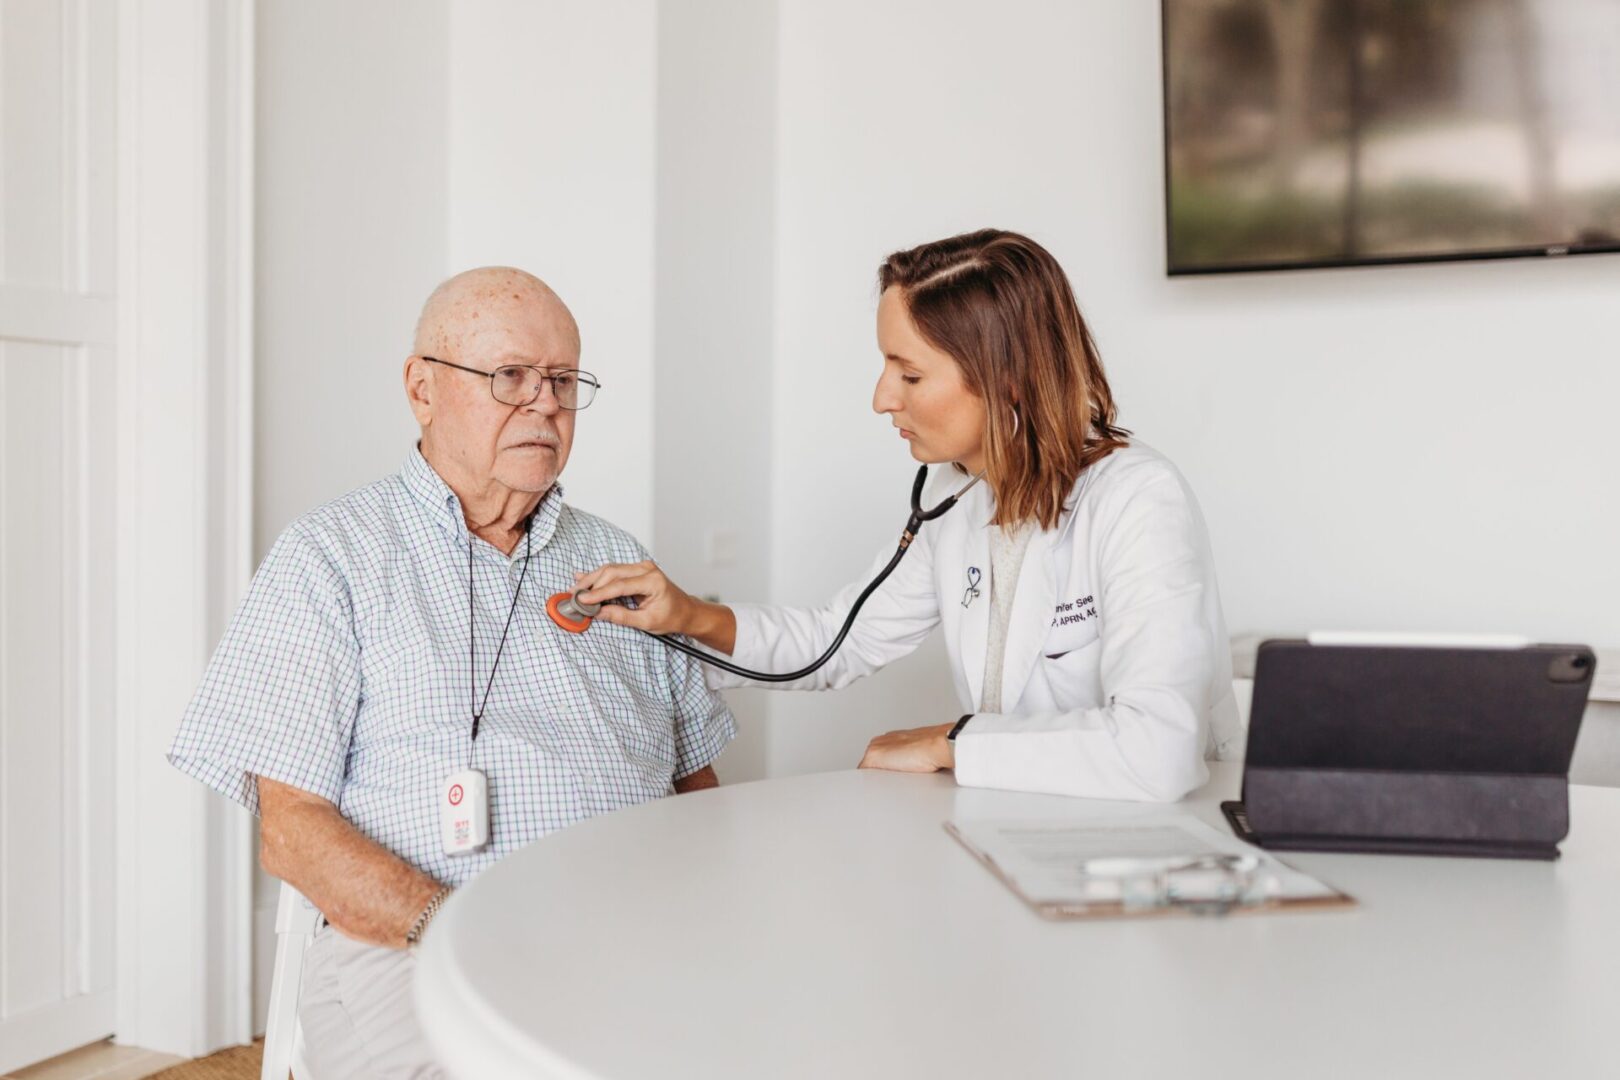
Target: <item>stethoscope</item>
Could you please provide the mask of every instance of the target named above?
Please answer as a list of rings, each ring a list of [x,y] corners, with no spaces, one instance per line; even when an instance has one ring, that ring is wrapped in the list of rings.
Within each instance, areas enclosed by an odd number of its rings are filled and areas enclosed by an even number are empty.
[[[922,524],[943,516],[985,475],[981,472],[955,493],[934,507],[925,511],[920,506],[929,466],[923,464],[918,470],[911,493],[911,512],[893,557],[859,595],[852,606],[837,636],[823,654],[803,669],[787,673],[763,673],[741,667],[724,658],[696,647],[673,636],[647,633],[680,652],[737,676],[759,682],[792,682],[811,674],[827,663],[844,641],[864,603],[895,569],[912,543]],[[604,605],[583,602],[578,597],[585,589],[554,594],[547,602],[547,612],[560,627],[574,633],[583,633]]]

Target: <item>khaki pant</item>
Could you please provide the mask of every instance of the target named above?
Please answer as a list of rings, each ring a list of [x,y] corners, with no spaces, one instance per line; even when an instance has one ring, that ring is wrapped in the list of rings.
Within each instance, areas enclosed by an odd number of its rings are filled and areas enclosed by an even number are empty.
[[[307,950],[298,1011],[307,1066],[313,1076],[295,1080],[443,1080],[446,1074],[433,1060],[415,1015],[412,991],[415,957],[410,951],[361,944],[322,924]]]

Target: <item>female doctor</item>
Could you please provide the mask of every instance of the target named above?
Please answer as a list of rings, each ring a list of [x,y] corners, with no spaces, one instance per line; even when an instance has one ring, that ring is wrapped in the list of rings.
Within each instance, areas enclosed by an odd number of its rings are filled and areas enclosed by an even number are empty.
[[[1239,738],[1228,642],[1205,525],[1193,494],[1174,465],[1115,424],[1115,407],[1097,351],[1061,267],[1042,246],[1016,233],[987,229],[895,253],[880,267],[877,336],[884,362],[872,406],[892,421],[918,461],[956,466],[932,471],[928,507],[982,475],[948,514],[923,526],[893,575],[869,598],[841,649],[823,668],[786,688],[838,689],[912,652],[937,626],[943,629],[958,698],[966,715],[872,739],[860,766],[911,771],[954,769],[959,784],[1115,799],[1174,801],[1206,780],[1205,756],[1232,752]],[[755,671],[795,671],[825,651],[867,578],[815,609],[706,603],[683,592],[652,563],[604,566],[580,577],[587,603],[634,596],[638,607],[606,606],[599,618],[657,633],[685,635]],[[747,681],[710,669],[711,686],[748,685]]]

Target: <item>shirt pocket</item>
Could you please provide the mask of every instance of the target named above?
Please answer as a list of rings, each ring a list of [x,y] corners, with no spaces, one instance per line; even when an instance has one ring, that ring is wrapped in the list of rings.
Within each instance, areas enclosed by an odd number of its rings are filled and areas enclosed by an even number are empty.
[[[582,654],[593,708],[625,759],[646,775],[661,774],[666,785],[676,766],[674,702],[670,691],[663,643],[650,641],[641,631],[598,620],[587,633],[588,653]]]
[[[415,620],[397,616],[372,629],[372,633],[361,644],[362,695],[372,705],[383,702],[426,700],[430,695],[436,667],[434,644],[429,634]]]
[[[578,657],[635,687],[667,687],[666,654],[667,646],[639,630],[598,619],[578,641]]]

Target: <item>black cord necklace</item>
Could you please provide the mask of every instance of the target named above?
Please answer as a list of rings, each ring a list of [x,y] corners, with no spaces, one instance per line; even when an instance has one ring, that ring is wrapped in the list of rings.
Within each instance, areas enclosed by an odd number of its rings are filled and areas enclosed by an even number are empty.
[[[532,514],[525,530],[524,563],[484,692],[482,703],[478,700],[476,686],[476,650],[473,547],[476,537],[469,525],[468,533],[469,654],[469,670],[470,706],[472,710],[472,740],[475,744],[481,720],[487,706],[488,699],[528,569],[531,555]]]

